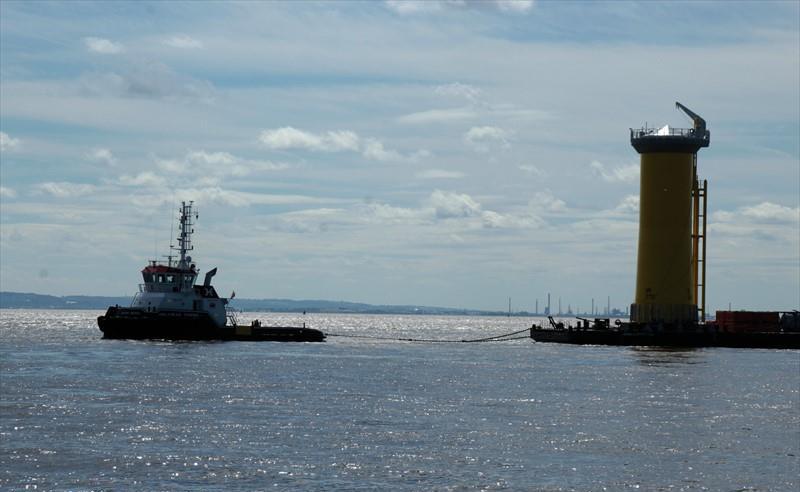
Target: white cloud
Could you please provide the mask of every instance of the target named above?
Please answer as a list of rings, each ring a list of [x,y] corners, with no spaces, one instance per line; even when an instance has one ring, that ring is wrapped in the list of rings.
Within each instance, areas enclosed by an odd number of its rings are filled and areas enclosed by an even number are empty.
[[[481,212],[481,205],[467,194],[461,194],[436,190],[429,197],[429,202],[432,207],[437,218],[459,218],[480,216]]]
[[[156,163],[159,168],[169,174],[183,174],[188,171],[188,166],[186,160],[170,159],[166,159],[156,158]]]
[[[545,224],[544,220],[537,216],[532,214],[524,215],[502,214],[492,211],[482,211],[482,223],[484,227],[494,229],[510,229],[535,228]]]
[[[346,212],[345,210],[340,208],[315,208],[289,212],[282,215],[286,217],[324,219],[338,216]]]
[[[357,134],[351,131],[330,131],[325,134],[320,135],[300,130],[290,126],[262,131],[259,137],[260,142],[268,148],[275,150],[304,149],[306,150],[334,152],[348,150],[357,151],[359,146],[359,138]]]
[[[206,187],[208,188],[186,190],[179,193],[188,199],[194,200],[201,203],[214,203],[236,207],[246,207],[258,203],[262,198],[258,194],[226,190],[219,187]]]
[[[217,186],[212,187],[196,188],[180,190],[176,194],[177,200],[193,200],[199,203],[213,203],[236,207],[245,207],[253,205],[289,205],[322,203],[336,201],[332,199],[325,199],[300,195],[277,195],[227,190]]]
[[[258,139],[267,147],[274,150],[280,150],[298,148],[317,150],[323,150],[322,139],[316,135],[296,129],[292,127],[284,127],[272,130],[264,130]]]
[[[711,216],[715,221],[724,222],[731,222],[744,220],[750,222],[773,222],[790,223],[800,221],[800,208],[793,208],[769,202],[763,202],[753,206],[741,207],[735,211],[717,211]]]
[[[186,156],[186,161],[189,165],[190,169],[204,174],[217,175],[229,174],[233,176],[246,176],[250,171],[244,160],[237,158],[226,152],[210,152],[202,151],[190,151]]]
[[[795,222],[800,221],[800,208],[791,208],[769,202],[763,202],[757,205],[743,208],[741,214],[752,219],[781,222]]]
[[[502,103],[494,104],[484,100],[483,93],[479,88],[466,84],[457,82],[455,83],[436,86],[433,91],[438,95],[462,100],[466,100],[467,105],[449,108],[437,108],[403,115],[397,118],[398,123],[409,124],[428,124],[461,122],[467,120],[472,120],[483,117],[498,121],[513,121],[523,124],[536,123],[553,119],[553,115],[547,111],[523,108],[511,103]],[[486,138],[490,136],[485,129],[495,127],[477,127],[472,136]],[[491,132],[495,136],[503,136],[506,144],[511,132],[496,128],[503,133],[497,131]]]
[[[354,151],[358,149],[359,145],[359,137],[355,132],[349,131],[329,131],[323,140],[326,141],[331,149],[335,151],[342,150],[350,150]]]
[[[640,174],[640,166],[636,164],[615,168],[608,172],[603,164],[595,160],[590,163],[590,167],[594,176],[604,179],[604,181],[612,183],[616,182],[629,183],[634,183],[638,181]]]
[[[20,145],[20,140],[15,138],[10,137],[6,132],[0,132],[0,151],[8,151],[16,148]]]
[[[443,123],[473,119],[479,115],[472,108],[452,108],[450,109],[436,109],[412,113],[401,116],[397,118],[398,122],[404,124],[422,124]]]
[[[421,149],[414,152],[409,155],[406,159],[412,162],[417,162],[422,159],[430,157],[432,155],[431,152],[426,149]]]
[[[173,191],[163,188],[156,190],[152,193],[131,195],[130,200],[136,207],[156,207],[166,204],[173,204],[180,201],[193,201],[206,207],[211,205],[228,206],[240,208],[256,205],[266,205],[270,206],[283,205],[302,205],[344,202],[344,200],[332,198],[322,198],[303,195],[285,194],[270,194],[251,192],[246,192],[227,189],[215,185],[213,186],[185,187],[178,188]]]
[[[279,128],[262,131],[259,137],[259,141],[268,148],[274,150],[285,150],[296,149],[327,152],[338,152],[345,151],[360,152],[364,158],[379,161],[398,161],[405,160],[414,161],[430,155],[428,151],[422,150],[406,156],[395,150],[386,148],[380,140],[373,138],[362,138],[354,132],[345,130],[329,131],[323,134],[318,134],[290,127]]]
[[[166,185],[166,179],[152,172],[146,171],[134,176],[123,175],[119,178],[118,182],[123,185],[128,186],[161,187]]]
[[[423,209],[416,209],[391,206],[387,204],[375,203],[371,203],[366,206],[367,216],[381,223],[418,223],[429,219],[429,212]]]
[[[423,179],[456,179],[463,178],[464,174],[460,172],[454,171],[450,171],[438,169],[429,169],[417,172],[415,175],[416,178]]]
[[[350,227],[361,227],[371,225],[431,225],[434,221],[434,211],[431,207],[415,208],[396,207],[385,203],[370,202],[368,203],[361,203],[352,208],[322,208],[294,211],[281,214],[281,224],[280,229],[292,232],[309,232],[325,230],[332,225],[344,225]]]
[[[440,11],[442,7],[442,2],[435,0],[386,0],[385,4],[390,10],[403,15]]]
[[[534,0],[494,0],[494,2],[501,11],[511,12],[518,13],[527,13],[533,8],[534,4]]]
[[[367,139],[365,142],[362,154],[367,159],[382,161],[398,161],[404,159],[397,151],[385,149],[383,143],[375,139]]]
[[[498,229],[510,229],[533,228],[541,226],[545,221],[529,211],[519,214],[510,213],[506,214],[490,210],[484,210],[481,205],[469,195],[439,190],[435,190],[419,208],[397,207],[382,203],[369,203],[364,208],[362,214],[370,222],[397,224],[435,226],[438,221],[448,221],[452,227],[474,230],[479,228]]]
[[[391,10],[402,15],[407,15],[438,12],[446,8],[480,8],[486,6],[493,6],[503,12],[522,13],[527,13],[533,8],[534,0],[491,0],[491,2],[482,1],[456,0],[386,0],[385,5]]]
[[[155,158],[156,164],[161,170],[170,175],[178,175],[182,176],[191,175],[195,181],[195,185],[203,184],[207,186],[214,185],[223,177],[227,176],[244,177],[254,172],[265,171],[275,171],[287,169],[291,166],[285,163],[274,163],[270,161],[251,160],[238,157],[227,152],[208,152],[204,150],[190,150],[182,158],[170,159]]]
[[[229,153],[225,152],[207,152],[203,150],[198,151],[191,151],[187,153],[186,160],[193,163],[197,163],[214,166],[229,166],[235,164],[239,160]]]
[[[548,189],[547,191],[536,192],[529,202],[529,207],[534,210],[538,211],[553,212],[557,213],[566,211],[566,205],[564,201],[555,197]]]
[[[298,233],[314,233],[327,230],[330,225],[335,224],[353,223],[352,219],[348,216],[346,210],[337,208],[316,208],[310,209],[294,211],[281,214],[279,223],[273,226],[278,230],[283,232]]]
[[[110,150],[105,148],[95,148],[88,152],[87,156],[90,160],[104,163],[110,166],[114,166],[116,164],[117,160]]]
[[[196,39],[186,35],[176,35],[171,37],[164,40],[164,44],[165,44],[171,47],[182,49],[196,49],[203,48],[203,43]]]
[[[546,173],[534,165],[528,164],[518,165],[518,168],[528,175],[536,177],[543,177],[547,175]]]
[[[617,212],[625,214],[638,214],[640,205],[640,197],[637,195],[628,195],[620,202],[614,210]]]
[[[469,195],[439,190],[435,190],[419,208],[396,207],[385,203],[370,203],[364,206],[360,215],[370,222],[384,224],[398,224],[435,226],[438,221],[449,221],[451,227],[473,230],[482,228],[493,229],[509,229],[532,228],[538,227],[545,223],[542,219],[529,211],[522,214],[505,214],[490,210],[484,210],[481,205]]]
[[[0,186],[0,197],[7,198],[15,198],[17,195],[16,191],[10,188],[2,186]]]
[[[489,228],[500,228],[507,227],[509,222],[507,217],[500,214],[496,212],[486,210],[488,211],[483,211],[481,215],[484,225]]]
[[[41,192],[60,198],[68,198],[82,196],[92,193],[95,189],[94,185],[66,182],[46,182],[36,185],[36,189]]]
[[[246,165],[251,171],[279,171],[288,169],[294,166],[290,164],[285,162],[259,161],[261,160],[247,160],[243,161]]]
[[[498,143],[504,147],[509,147],[509,142],[510,132],[498,127],[488,126],[483,126],[479,127],[472,127],[463,135],[463,140],[475,150],[483,152],[488,152],[490,148],[491,144]]]
[[[478,102],[482,96],[482,92],[479,88],[466,84],[456,82],[454,83],[440,85],[435,87],[435,93],[441,95],[458,97],[466,99],[472,103]]]
[[[542,110],[530,109],[519,107],[513,104],[504,103],[487,105],[487,110],[493,117],[505,119],[525,120],[535,122],[541,122],[547,120],[551,120],[555,117],[551,112]]]
[[[122,53],[124,49],[123,45],[111,41],[107,39],[94,37],[87,37],[83,39],[88,50],[91,52],[103,54],[115,54]]]

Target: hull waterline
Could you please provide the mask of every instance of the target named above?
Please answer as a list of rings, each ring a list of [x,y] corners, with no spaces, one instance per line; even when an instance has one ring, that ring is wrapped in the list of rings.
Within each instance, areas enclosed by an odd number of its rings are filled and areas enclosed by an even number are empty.
[[[584,345],[639,346],[684,347],[719,347],[742,348],[800,349],[800,333],[788,332],[734,333],[725,333],[709,331],[661,332],[640,332],[621,330],[567,329],[556,329],[533,327],[530,331],[531,338],[536,342]]]

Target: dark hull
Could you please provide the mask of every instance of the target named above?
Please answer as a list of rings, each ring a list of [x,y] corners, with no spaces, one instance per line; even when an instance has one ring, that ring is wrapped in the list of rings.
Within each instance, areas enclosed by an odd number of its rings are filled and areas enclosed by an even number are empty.
[[[778,349],[800,349],[800,333],[790,332],[732,333],[704,331],[690,332],[663,332],[659,333],[618,330],[600,330],[586,329],[582,330],[531,328],[531,338],[538,342],[562,343],[586,345],[689,347],[771,348]]]
[[[98,317],[98,325],[105,339],[136,339],[141,340],[150,339],[184,341],[274,341],[299,342],[323,342],[326,336],[319,330],[302,327],[225,326],[219,328],[209,315],[203,312],[181,311],[150,313],[134,309],[110,307],[105,315]]]

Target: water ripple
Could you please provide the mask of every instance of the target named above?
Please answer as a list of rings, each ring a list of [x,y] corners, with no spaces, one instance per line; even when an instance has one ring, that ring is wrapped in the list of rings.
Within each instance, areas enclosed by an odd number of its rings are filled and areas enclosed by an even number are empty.
[[[797,490],[800,473],[800,357],[797,351],[716,349],[672,350],[534,344],[528,340],[485,344],[426,344],[335,336],[323,344],[130,342],[101,340],[95,323],[96,311],[0,311],[0,487],[9,489],[76,490],[102,489],[307,490],[622,490]],[[287,315],[251,314],[273,324],[303,323],[333,333],[394,338],[467,339],[515,331],[530,324],[531,319],[410,316]]]

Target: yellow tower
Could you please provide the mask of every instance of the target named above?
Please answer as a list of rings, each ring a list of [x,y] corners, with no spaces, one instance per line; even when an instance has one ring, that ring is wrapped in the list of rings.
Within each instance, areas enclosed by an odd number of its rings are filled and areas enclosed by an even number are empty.
[[[631,322],[679,324],[693,323],[698,320],[698,271],[699,257],[698,240],[701,236],[698,226],[698,196],[705,196],[705,185],[699,186],[696,170],[696,155],[700,148],[709,146],[710,134],[703,119],[681,104],[675,103],[695,122],[692,129],[679,129],[666,126],[660,129],[631,129],[631,144],[641,156],[639,234],[635,301],[631,308]]]

